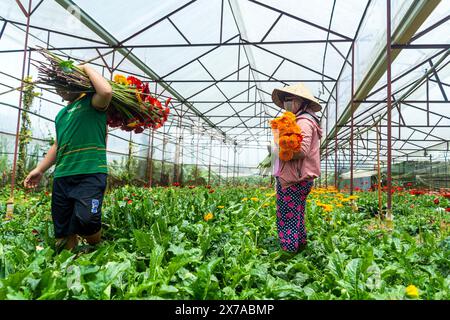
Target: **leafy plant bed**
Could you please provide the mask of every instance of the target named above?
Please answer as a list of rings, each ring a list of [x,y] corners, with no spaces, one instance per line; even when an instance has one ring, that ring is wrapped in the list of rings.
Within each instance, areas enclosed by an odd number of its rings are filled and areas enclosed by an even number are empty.
[[[142,188],[126,186],[114,190],[106,195],[103,210],[104,240],[93,252],[83,244],[73,252],[65,251],[55,255],[52,223],[50,212],[50,194],[17,192],[14,219],[4,220],[7,189],[0,191],[0,299],[450,299],[450,238],[448,229],[440,226],[449,224],[448,199],[441,197],[438,205],[434,202],[435,196],[415,196],[400,192],[393,195],[394,224],[392,229],[374,227],[378,218],[374,218],[372,205],[377,208],[377,193],[359,193],[353,197],[328,189],[315,189],[308,199],[307,214],[308,246],[298,254],[290,255],[280,252],[276,233],[275,196],[272,188],[216,188],[196,187]]]

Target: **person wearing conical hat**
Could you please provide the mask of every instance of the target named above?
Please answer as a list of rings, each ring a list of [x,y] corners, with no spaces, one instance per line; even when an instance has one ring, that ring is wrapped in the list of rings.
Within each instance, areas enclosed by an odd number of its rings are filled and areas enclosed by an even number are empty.
[[[285,161],[278,158],[278,152],[274,152],[275,156],[274,173],[276,180],[277,202],[277,228],[280,245],[283,251],[294,252],[305,248],[307,240],[304,215],[306,204],[306,199],[312,188],[314,179],[320,176],[320,141],[322,134],[319,120],[315,113],[321,110],[319,102],[303,84],[298,84],[273,90],[272,99],[277,106],[296,115],[297,123],[302,131],[303,139],[300,152],[294,154],[293,160]]]

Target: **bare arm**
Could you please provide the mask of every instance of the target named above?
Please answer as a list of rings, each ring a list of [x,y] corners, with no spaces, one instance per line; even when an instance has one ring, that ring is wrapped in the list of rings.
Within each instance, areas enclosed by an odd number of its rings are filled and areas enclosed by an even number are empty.
[[[37,166],[37,167],[30,172],[24,181],[24,185],[28,188],[32,188],[36,187],[39,183],[43,175],[56,161],[57,147],[57,143],[55,142],[51,148],[49,150],[44,158]]]
[[[92,98],[91,102],[93,107],[101,111],[105,111],[109,105],[112,97],[112,89],[108,81],[104,79],[101,75],[88,65],[82,65],[78,67],[83,70],[88,76],[91,82],[94,87],[96,92]]]

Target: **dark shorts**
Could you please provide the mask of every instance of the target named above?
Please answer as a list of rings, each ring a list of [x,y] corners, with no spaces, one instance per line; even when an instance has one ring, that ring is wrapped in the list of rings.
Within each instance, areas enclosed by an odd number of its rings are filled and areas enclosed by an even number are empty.
[[[88,236],[97,233],[101,228],[101,211],[104,193],[106,188],[107,178],[107,174],[101,173],[95,174],[85,174],[55,178],[53,183],[52,202],[51,210],[55,233],[55,238],[62,238],[70,235],[77,234],[83,236]]]

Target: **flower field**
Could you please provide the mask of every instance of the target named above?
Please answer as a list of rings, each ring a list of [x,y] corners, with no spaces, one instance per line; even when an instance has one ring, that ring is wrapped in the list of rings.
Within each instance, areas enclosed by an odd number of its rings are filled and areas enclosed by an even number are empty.
[[[12,220],[5,220],[7,188],[1,192],[0,221],[0,299],[450,299],[450,258],[449,215],[450,199],[440,195],[412,194],[407,191],[394,192],[394,223],[391,230],[382,224],[375,215],[378,204],[377,194],[360,192],[351,197],[331,189],[315,189],[308,198],[306,225],[308,232],[308,245],[305,250],[295,255],[280,253],[275,224],[275,194],[273,188],[222,187],[214,189],[202,187],[139,188],[130,186],[116,189],[106,193],[103,212],[104,241],[93,251],[86,245],[73,252],[64,250],[57,255],[54,250],[53,228],[50,213],[50,194],[17,192],[15,214]]]

